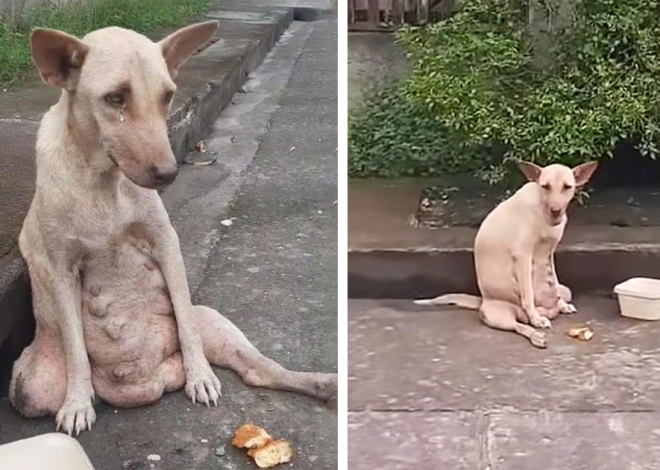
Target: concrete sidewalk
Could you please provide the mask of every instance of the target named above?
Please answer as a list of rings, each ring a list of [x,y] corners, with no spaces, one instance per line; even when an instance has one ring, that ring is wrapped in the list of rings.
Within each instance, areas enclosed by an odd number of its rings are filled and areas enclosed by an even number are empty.
[[[177,181],[162,195],[180,239],[195,303],[212,305],[238,325],[258,348],[291,369],[337,372],[337,228],[337,106],[336,15],[310,23],[293,23],[258,70],[251,75],[233,102],[220,116],[206,142],[210,152],[218,152],[218,162],[208,167],[183,167]],[[234,430],[244,423],[254,422],[293,444],[295,469],[337,469],[337,420],[335,407],[295,394],[246,387],[234,373],[218,370],[224,394],[217,409],[191,405],[182,392],[167,395],[157,405],[129,410],[116,410],[103,404],[97,407],[98,420],[92,432],[84,433],[79,439],[98,470],[133,469],[181,470],[242,469],[255,468],[254,463],[229,443]],[[54,430],[54,419],[28,421],[16,415],[5,399],[0,399],[0,444]],[[149,454],[159,454],[161,461],[148,461]],[[232,220],[232,226],[222,225],[222,220]],[[215,455],[224,445],[224,455]]]
[[[349,300],[349,467],[353,470],[379,468],[429,470],[441,469],[464,470],[583,470],[660,469],[660,359],[658,341],[660,323],[644,322],[619,317],[616,302],[605,297],[579,296],[575,302],[580,314],[557,318],[548,337],[548,350],[534,349],[527,340],[512,333],[492,330],[480,323],[476,312],[452,308],[433,310],[416,306],[409,300]],[[567,328],[589,321],[596,335],[589,343],[567,337]]]

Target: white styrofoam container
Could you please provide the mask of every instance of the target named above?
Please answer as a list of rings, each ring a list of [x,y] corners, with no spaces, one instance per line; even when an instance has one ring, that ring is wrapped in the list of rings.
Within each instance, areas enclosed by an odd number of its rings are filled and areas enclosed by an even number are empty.
[[[660,320],[660,279],[655,279],[638,277],[629,279],[615,286],[614,291],[618,298],[620,309],[622,316],[645,320]]]

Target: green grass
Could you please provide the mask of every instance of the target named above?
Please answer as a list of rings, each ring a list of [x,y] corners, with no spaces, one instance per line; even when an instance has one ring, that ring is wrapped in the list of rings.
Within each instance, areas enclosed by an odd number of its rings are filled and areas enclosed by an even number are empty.
[[[209,8],[211,0],[86,0],[73,0],[61,8],[47,7],[38,7],[28,12],[20,24],[10,26],[0,22],[0,88],[6,88],[22,79],[32,66],[29,43],[30,31],[36,27],[46,27],[61,30],[80,37],[91,31],[108,26],[118,26],[144,33],[154,32],[161,28],[181,26]]]

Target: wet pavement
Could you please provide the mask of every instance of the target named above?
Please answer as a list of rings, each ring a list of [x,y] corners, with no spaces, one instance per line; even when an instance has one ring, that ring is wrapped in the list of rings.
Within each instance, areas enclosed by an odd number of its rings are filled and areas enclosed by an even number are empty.
[[[531,346],[526,339],[513,333],[492,330],[481,324],[476,312],[451,307],[435,308],[415,306],[410,300],[349,300],[349,397],[349,456],[351,469],[362,470],[374,468],[411,469],[531,470],[578,470],[660,469],[660,323],[627,319],[619,315],[617,301],[606,296],[578,295],[575,303],[580,313],[557,318],[548,334],[548,348],[542,351]],[[567,336],[568,328],[589,322],[596,336],[586,343]]]

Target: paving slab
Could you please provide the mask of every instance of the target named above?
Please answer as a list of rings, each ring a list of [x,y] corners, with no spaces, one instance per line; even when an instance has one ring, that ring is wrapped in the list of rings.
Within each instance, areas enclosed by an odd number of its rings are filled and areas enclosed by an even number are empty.
[[[509,407],[521,410],[549,409],[592,412],[609,410],[636,411],[657,410],[660,404],[660,347],[657,339],[660,334],[660,323],[632,320],[619,316],[617,303],[613,299],[578,295],[575,302],[580,314],[558,317],[548,333],[548,349],[542,350],[532,347],[526,339],[516,334],[491,329],[481,324],[476,312],[455,308],[432,308],[416,306],[409,300],[349,300],[349,398],[350,410],[443,410],[450,409],[473,410]],[[590,342],[582,342],[567,336],[568,328],[589,321],[596,335]]]
[[[482,446],[478,435],[486,423],[486,418],[478,413],[459,412],[455,413],[443,413],[395,412],[389,413],[360,412],[348,414],[348,451],[349,469],[354,470],[368,470],[382,468],[397,470],[405,470],[409,469],[424,470],[450,469],[455,470],[476,470],[482,460]]]
[[[449,307],[432,309],[415,306],[408,300],[349,299],[348,358],[349,468],[468,468],[476,470],[587,470],[660,469],[660,390],[656,379],[660,362],[657,340],[660,324],[621,318],[614,300],[579,294],[575,303],[581,313],[556,319],[549,334],[547,350],[538,350],[513,333],[491,330],[479,322],[476,312]],[[589,322],[596,336],[590,342],[583,342],[567,337],[567,328]]]
[[[468,412],[462,411],[427,412],[350,412],[348,418],[348,450],[349,468],[359,470],[378,468],[408,469],[525,470],[541,468],[545,470],[618,470],[623,469],[660,470],[660,427],[657,413],[601,412],[596,413],[540,411],[525,412],[511,411]]]
[[[528,413],[513,412],[493,413],[489,415],[489,426],[487,431],[488,455],[491,470],[526,470],[540,468],[547,470],[619,470],[623,469],[660,470],[660,426],[657,413],[604,412],[600,413],[561,413],[540,411]]]

